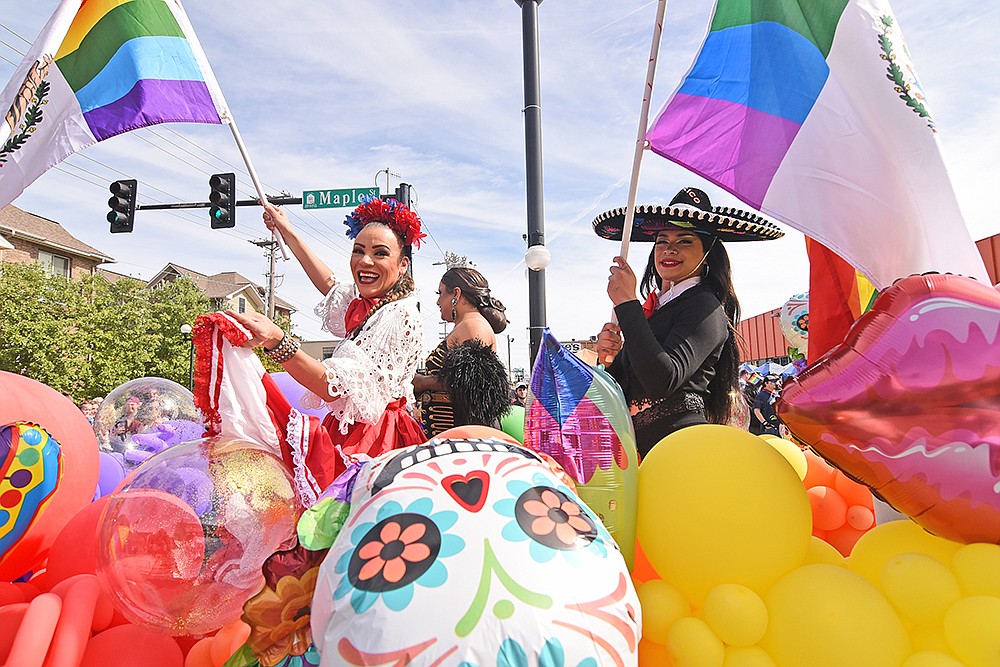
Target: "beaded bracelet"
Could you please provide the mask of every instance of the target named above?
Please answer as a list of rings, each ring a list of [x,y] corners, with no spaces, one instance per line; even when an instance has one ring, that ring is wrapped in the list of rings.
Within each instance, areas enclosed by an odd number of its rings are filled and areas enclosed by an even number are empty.
[[[265,352],[270,359],[279,364],[282,364],[290,360],[300,348],[301,345],[299,341],[285,333],[279,344],[274,348],[269,350],[265,347]]]

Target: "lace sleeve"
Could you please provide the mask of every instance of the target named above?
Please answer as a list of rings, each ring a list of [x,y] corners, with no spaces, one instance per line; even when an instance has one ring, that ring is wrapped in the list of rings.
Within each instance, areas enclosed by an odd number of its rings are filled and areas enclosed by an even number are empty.
[[[336,337],[342,338],[346,336],[344,317],[351,301],[357,296],[356,289],[353,283],[340,283],[334,285],[321,302],[314,309],[314,313],[321,319],[322,328]]]
[[[333,356],[323,361],[331,393],[335,391],[340,395],[327,405],[339,423],[342,434],[354,422],[374,423],[381,415],[388,403],[401,397],[406,397],[409,404],[413,402],[412,379],[418,366],[423,344],[423,328],[415,297],[411,296],[380,308],[369,320],[356,339],[344,340],[335,349]],[[318,407],[324,404],[316,395],[307,392],[301,402],[308,407]]]

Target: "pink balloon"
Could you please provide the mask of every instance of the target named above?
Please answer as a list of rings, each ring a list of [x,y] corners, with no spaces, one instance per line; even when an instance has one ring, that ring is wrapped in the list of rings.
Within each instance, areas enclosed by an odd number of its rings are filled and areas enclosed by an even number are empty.
[[[1000,497],[996,492],[1000,477],[1000,291],[962,276],[932,274],[901,279],[881,294],[871,310],[856,321],[843,342],[784,387],[776,411],[793,434],[853,478],[866,483],[882,498],[930,531],[958,542],[1000,542]]]
[[[37,596],[28,606],[12,643],[6,664],[21,667],[41,667],[53,637],[62,607],[62,600],[56,595],[48,593]]]

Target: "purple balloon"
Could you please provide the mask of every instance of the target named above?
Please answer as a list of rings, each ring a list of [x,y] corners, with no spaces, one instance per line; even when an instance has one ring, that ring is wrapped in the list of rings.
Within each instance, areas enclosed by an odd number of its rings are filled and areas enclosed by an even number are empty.
[[[99,455],[100,470],[95,499],[102,497],[111,493],[124,478],[125,472],[123,465],[115,456],[108,452],[101,451]]]
[[[269,373],[275,383],[295,409],[304,414],[314,416],[322,420],[329,411],[325,407],[317,409],[309,408],[305,408],[300,405],[300,399],[308,390],[300,384],[286,372]]]

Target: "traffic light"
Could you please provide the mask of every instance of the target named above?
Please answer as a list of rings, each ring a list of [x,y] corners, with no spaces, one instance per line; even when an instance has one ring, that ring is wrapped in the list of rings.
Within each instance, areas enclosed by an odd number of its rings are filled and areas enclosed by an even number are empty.
[[[229,228],[235,227],[235,191],[236,179],[234,173],[213,174],[208,181],[211,189],[209,198],[212,205],[210,209],[210,220],[212,229]]]
[[[137,181],[133,179],[115,181],[109,188],[113,196],[107,201],[111,209],[106,218],[110,223],[110,233],[129,233],[133,231],[136,200],[136,193]]]

